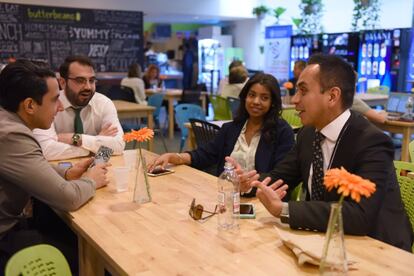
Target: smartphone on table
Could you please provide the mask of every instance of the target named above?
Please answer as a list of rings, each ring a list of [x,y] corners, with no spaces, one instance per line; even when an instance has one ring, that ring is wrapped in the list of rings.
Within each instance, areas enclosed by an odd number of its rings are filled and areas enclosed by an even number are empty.
[[[58,162],[58,166],[64,168],[71,168],[73,166],[71,162]]]
[[[170,174],[174,172],[174,170],[168,169],[163,169],[159,167],[157,167],[151,172],[146,173],[150,176],[154,177],[163,175]]]
[[[247,219],[254,219],[256,216],[255,211],[254,204],[250,203],[240,203],[240,218]]]

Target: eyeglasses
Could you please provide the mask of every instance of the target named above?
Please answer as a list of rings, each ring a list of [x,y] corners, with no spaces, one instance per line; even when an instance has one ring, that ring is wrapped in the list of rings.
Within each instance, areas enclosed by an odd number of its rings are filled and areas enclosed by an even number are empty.
[[[97,83],[97,79],[93,77],[89,79],[82,77],[67,77],[67,79],[73,80],[76,84],[84,86],[85,85],[88,83],[91,85],[95,85]]]
[[[208,211],[206,209],[205,211],[203,206],[199,204],[196,205],[195,202],[195,197],[192,201],[189,211],[189,215],[195,220],[205,220],[211,217],[216,214],[217,214],[217,208],[218,206],[216,204],[214,212]],[[203,213],[204,212],[210,214],[203,218],[203,216],[202,218]]]

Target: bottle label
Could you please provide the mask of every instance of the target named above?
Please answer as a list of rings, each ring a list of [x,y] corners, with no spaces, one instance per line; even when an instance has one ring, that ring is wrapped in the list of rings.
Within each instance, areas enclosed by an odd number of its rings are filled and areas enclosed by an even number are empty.
[[[240,196],[238,192],[234,193],[233,194],[233,213],[237,214],[240,213]]]

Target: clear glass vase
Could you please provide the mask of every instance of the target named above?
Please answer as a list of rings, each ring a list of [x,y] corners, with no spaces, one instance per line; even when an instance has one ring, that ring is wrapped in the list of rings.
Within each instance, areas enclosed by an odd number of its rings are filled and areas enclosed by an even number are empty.
[[[320,264],[320,275],[346,275],[348,270],[348,266],[344,241],[343,221],[342,216],[342,205],[335,203],[331,205],[331,210],[327,229],[326,233],[324,246],[322,254],[322,258]]]
[[[151,197],[150,188],[148,180],[147,169],[145,158],[142,154],[141,147],[141,145],[139,145],[136,164],[136,173],[134,190],[133,197],[133,201],[137,203],[143,204],[144,203],[151,202]]]

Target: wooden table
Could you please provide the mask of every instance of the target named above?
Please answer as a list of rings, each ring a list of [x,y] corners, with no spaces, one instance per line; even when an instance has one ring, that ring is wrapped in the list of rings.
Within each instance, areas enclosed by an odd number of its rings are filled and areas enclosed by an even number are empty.
[[[145,92],[147,96],[152,95],[155,93],[164,93],[164,97],[168,100],[168,127],[169,137],[170,139],[174,138],[174,101],[176,100],[180,100],[182,95],[182,90],[180,89],[167,89],[165,92],[161,92],[161,90],[147,89],[146,88]],[[202,101],[202,107],[205,112],[206,112],[207,108],[207,99],[206,99],[208,92],[201,92],[200,100]]]
[[[380,105],[385,107],[387,104],[388,99],[388,95],[383,94],[367,93],[359,93],[355,95],[355,96],[360,99],[370,106],[375,106]]]
[[[401,153],[401,160],[409,162],[410,161],[409,154],[409,144],[411,140],[411,135],[413,134],[414,130],[414,122],[408,122],[400,121],[388,120],[384,123],[375,123],[379,128],[385,131],[387,131],[391,133],[399,133],[403,134],[403,137]]]
[[[113,102],[117,110],[118,116],[119,119],[138,118],[147,118],[148,124],[148,128],[154,129],[154,124],[153,113],[155,109],[154,107],[135,103],[125,101],[117,100],[113,100]],[[148,148],[151,152],[153,149],[153,140],[148,141]]]
[[[112,275],[260,275],[318,275],[318,268],[310,265],[299,266],[293,253],[282,244],[274,228],[278,220],[270,215],[257,199],[250,199],[256,206],[256,219],[240,220],[240,232],[235,235],[217,230],[216,216],[203,223],[195,221],[188,215],[189,205],[193,198],[208,210],[212,210],[216,202],[217,179],[213,176],[186,166],[176,166],[174,174],[157,177],[149,179],[152,193],[153,201],[140,206],[132,203],[133,185],[129,185],[128,192],[116,193],[113,183],[97,191],[94,198],[77,211],[64,215],[67,221],[78,235],[80,259],[80,275],[103,275],[104,266]],[[368,237],[345,236],[346,250],[356,257],[358,271],[349,271],[349,275],[412,275],[413,271],[414,255]],[[111,159],[112,167],[123,165],[123,156],[116,156]],[[156,155],[146,152],[149,163]],[[133,171],[130,176],[132,181]]]

